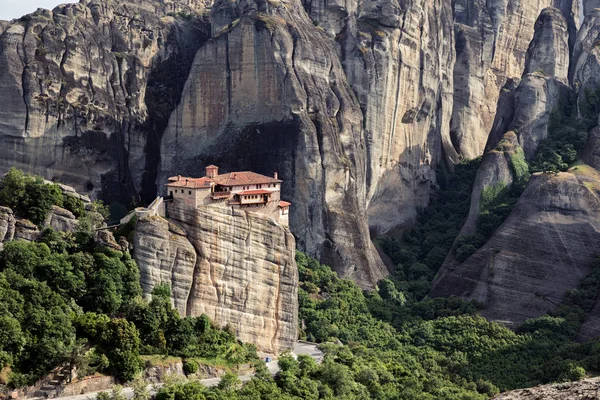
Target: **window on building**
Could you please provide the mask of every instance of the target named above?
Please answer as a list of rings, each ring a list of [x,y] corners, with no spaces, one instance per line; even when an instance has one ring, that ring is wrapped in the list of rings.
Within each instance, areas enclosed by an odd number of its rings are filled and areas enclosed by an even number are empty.
[[[193,194],[192,193],[192,191],[189,191],[189,195]]]
[[[170,196],[173,196],[173,191],[170,191]]]

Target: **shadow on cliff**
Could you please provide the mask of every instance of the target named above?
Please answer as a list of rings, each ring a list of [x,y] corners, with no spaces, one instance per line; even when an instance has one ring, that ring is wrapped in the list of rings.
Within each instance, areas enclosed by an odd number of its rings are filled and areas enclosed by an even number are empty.
[[[157,194],[158,190],[157,184],[158,168],[160,161],[160,149],[162,136],[168,124],[171,113],[175,110],[179,103],[197,51],[210,38],[210,22],[198,19],[194,25],[193,36],[190,40],[182,40],[180,31],[172,31],[167,39],[167,43],[175,47],[175,53],[169,58],[158,63],[149,76],[145,99],[149,114],[148,118],[143,127],[146,134],[146,143],[144,152],[145,158],[145,165],[142,177],[140,196],[142,201],[147,204],[153,201]]]

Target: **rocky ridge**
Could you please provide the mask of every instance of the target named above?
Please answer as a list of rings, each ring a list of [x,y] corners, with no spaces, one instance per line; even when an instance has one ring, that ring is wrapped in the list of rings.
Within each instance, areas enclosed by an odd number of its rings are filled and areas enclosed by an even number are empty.
[[[590,272],[592,263],[597,252],[596,244],[600,241],[600,174],[591,167],[582,165],[574,168],[567,173],[534,175],[509,217],[483,247],[458,266],[445,265],[434,283],[433,293],[437,296],[448,296],[455,295],[481,302],[484,307],[482,315],[489,319],[512,325],[519,324],[527,319],[541,316],[557,307],[567,291],[577,287],[580,280]]]
[[[600,177],[597,160],[597,129],[592,134],[583,156],[583,161],[564,174],[535,174],[508,218],[484,245],[464,262],[457,262],[451,251],[434,283],[432,294],[438,296],[456,295],[480,301],[484,304],[483,316],[512,325],[519,324],[528,318],[537,317],[555,309],[567,291],[577,287],[580,280],[589,273],[600,235],[598,223]],[[510,186],[515,180],[515,169],[510,157],[514,150],[499,155],[497,147],[517,149],[523,148],[525,158],[531,161],[541,140],[547,136],[550,113],[558,106],[558,100],[583,91],[594,87],[594,75],[588,72],[596,68],[588,53],[578,52],[590,42],[587,36],[598,37],[589,24],[597,11],[591,12],[577,38],[571,65],[571,75],[576,77],[572,89],[567,86],[565,60],[568,32],[558,10],[547,9],[543,11],[536,25],[537,29],[529,51],[525,74],[513,95],[509,89],[504,104],[515,104],[498,113],[487,147],[492,149],[485,156],[474,185],[470,213],[461,235],[474,234],[477,222],[483,190],[497,184]],[[592,311],[582,329],[581,337],[592,337],[597,334],[597,311]],[[512,129],[503,135],[503,129]],[[500,147],[496,144],[501,136]]]

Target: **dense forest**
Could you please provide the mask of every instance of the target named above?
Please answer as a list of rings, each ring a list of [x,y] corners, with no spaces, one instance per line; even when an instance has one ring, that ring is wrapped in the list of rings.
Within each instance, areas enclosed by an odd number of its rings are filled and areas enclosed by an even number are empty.
[[[149,302],[142,298],[138,267],[128,252],[100,246],[93,241],[94,227],[108,214],[102,204],[94,203],[87,211],[80,199],[63,195],[59,187],[13,169],[0,182],[0,205],[11,207],[17,215],[26,217],[41,226],[52,206],[57,205],[72,209],[79,218],[76,232],[60,233],[46,227],[37,242],[13,241],[5,244],[0,252],[0,363],[3,368],[2,377],[11,388],[30,384],[60,364],[76,366],[80,376],[101,372],[115,375],[124,382],[131,380],[142,371],[144,364],[140,355],[147,354],[173,355],[185,358],[188,364],[218,359],[221,364],[236,364],[256,359],[256,351],[253,346],[239,343],[229,329],[216,329],[206,316],[182,319],[171,305],[169,287],[157,286]]]
[[[158,400],[222,399],[486,399],[502,390],[548,382],[576,380],[597,369],[600,358],[600,342],[579,344],[572,341],[578,319],[600,287],[600,260],[594,267],[594,271],[582,284],[580,289],[573,292],[555,314],[529,321],[515,332],[477,316],[475,306],[457,299],[411,300],[399,292],[391,280],[384,280],[376,291],[364,292],[351,281],[341,279],[329,268],[298,252],[297,259],[302,285],[300,292],[300,315],[304,328],[302,336],[320,343],[325,355],[323,362],[318,364],[308,356],[284,356],[279,359],[281,371],[272,378],[261,364],[257,364],[257,374],[248,384],[242,385],[235,375],[227,375],[217,388],[207,388],[195,381],[174,380],[160,389],[157,396]]]

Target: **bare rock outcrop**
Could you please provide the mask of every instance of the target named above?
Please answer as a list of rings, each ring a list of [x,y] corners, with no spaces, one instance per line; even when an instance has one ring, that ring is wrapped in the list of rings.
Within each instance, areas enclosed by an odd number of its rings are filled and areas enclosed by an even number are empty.
[[[12,166],[72,185],[79,191],[130,202],[131,196],[142,191],[142,176],[146,168],[155,173],[157,162],[154,158],[152,141],[161,132],[170,111],[176,103],[195,50],[207,36],[206,25],[194,12],[202,12],[203,5],[198,1],[180,1],[134,0],[128,1],[86,0],[76,4],[60,5],[52,11],[40,9],[34,13],[12,21],[0,36],[0,149],[0,172]],[[168,13],[194,14],[194,18],[172,17]],[[148,176],[150,186],[154,186],[154,177]]]
[[[15,232],[15,218],[13,212],[10,208],[6,207],[0,207],[0,242],[2,243],[10,241],[13,239]]]
[[[524,160],[522,150],[519,145],[517,135],[511,131],[505,134],[502,141],[497,146],[497,147],[486,154],[477,173],[473,187],[471,198],[471,204],[469,214],[460,234],[462,236],[475,234],[479,215],[481,211],[481,202],[482,194],[485,189],[499,185],[509,188],[520,177],[516,176],[513,164],[517,159]]]
[[[168,176],[180,174],[197,175],[200,168],[212,163],[222,166],[227,170],[250,170],[269,175],[275,170],[286,183],[282,194],[296,205],[291,212],[290,223],[302,249],[333,266],[342,276],[351,278],[363,286],[371,287],[387,273],[370,239],[366,213],[366,145],[363,133],[363,119],[359,104],[347,81],[332,43],[311,21],[298,0],[272,2],[258,1],[217,1],[212,8],[213,36],[198,52],[178,108],[172,115],[161,142],[161,164],[159,181],[164,182]]]
[[[367,149],[367,209],[370,228],[375,234],[384,233],[397,226],[409,226],[414,220],[417,209],[427,206],[430,194],[436,187],[435,170],[441,160],[449,164],[458,161],[459,157],[473,158],[482,154],[494,119],[501,90],[507,81],[521,77],[525,69],[528,48],[535,32],[535,22],[544,8],[555,6],[564,16],[561,27],[567,34],[554,35],[554,31],[540,29],[539,42],[534,48],[544,54],[549,65],[554,56],[558,69],[548,71],[566,83],[570,44],[574,41],[579,21],[579,0],[541,0],[524,2],[509,0],[410,1],[374,0],[356,3],[344,1],[305,0],[304,5],[311,18],[334,40],[348,80],[358,98],[365,117],[365,133]],[[504,129],[489,151],[495,146],[508,129]],[[542,17],[537,23],[543,25],[549,22]],[[544,63],[541,56],[532,54],[539,62]],[[560,45],[554,41],[565,41],[565,46]]]
[[[220,326],[230,326],[240,340],[256,344],[259,350],[277,353],[291,349],[297,339],[298,321],[298,273],[295,261],[295,239],[288,229],[260,214],[211,206],[201,207],[195,210],[180,208],[171,203],[169,207],[169,221],[159,217],[143,218],[137,221],[134,244],[134,256],[140,268],[143,291],[148,295],[158,283],[168,283],[172,288],[172,300],[182,315],[192,316],[207,315]]]
[[[34,241],[38,239],[41,232],[37,226],[28,220],[19,218],[13,214],[12,208],[4,207],[0,207],[0,244],[15,240]],[[44,225],[60,232],[74,232],[77,225],[77,220],[73,214],[69,211],[57,206],[52,206]]]
[[[49,213],[44,224],[46,226],[50,227],[56,231],[63,232],[73,232],[76,230],[78,221],[73,213],[63,208],[57,206],[53,206]]]
[[[568,81],[568,74],[570,57],[569,46],[569,35],[567,22],[559,9],[551,7],[543,9],[535,24],[534,31],[534,36],[529,46],[526,56],[525,69],[524,74],[536,73],[553,78],[566,84]]]
[[[94,242],[98,245],[110,248],[119,251],[129,251],[129,243],[121,236],[118,243],[114,236],[109,230],[101,229],[103,230],[97,230],[94,234]]]
[[[462,237],[475,234],[481,210],[482,196],[486,190],[495,190],[499,193],[503,190],[508,190],[516,182],[524,183],[529,175],[526,159],[530,160],[534,157],[540,142],[548,136],[548,127],[551,113],[556,109],[560,100],[573,94],[567,85],[569,52],[567,23],[559,10],[554,8],[545,8],[536,22],[536,30],[528,51],[524,75],[515,89],[516,82],[506,85],[500,98],[494,125],[486,146],[487,150],[477,174],[473,187],[469,214],[456,242]],[[442,270],[456,268],[460,262],[454,257],[456,245],[446,258]]]
[[[16,219],[14,229],[14,240],[22,240],[32,242],[36,241],[39,237],[41,233],[39,229],[35,224],[28,220],[24,219]]]
[[[483,247],[457,267],[443,269],[434,283],[432,293],[436,296],[456,295],[479,301],[484,305],[482,316],[511,325],[519,324],[528,318],[537,317],[555,309],[567,291],[576,287],[581,279],[589,273],[600,239],[600,173],[588,166],[582,165],[572,168],[569,173],[551,174],[537,174],[532,177],[528,186],[508,218]]]
[[[579,1],[551,0],[540,0],[523,2],[514,0],[496,0],[492,1],[472,0],[458,0],[454,6],[456,41],[456,66],[454,70],[454,107],[451,128],[453,142],[462,155],[468,158],[474,158],[482,153],[496,113],[496,106],[501,89],[509,79],[521,76],[525,70],[527,52],[535,30],[535,22],[542,10],[548,7],[555,7],[561,11],[567,22],[569,42],[573,42],[579,22]],[[560,57],[564,54],[562,50],[556,55]],[[565,68],[566,64],[561,64],[560,68]]]
[[[194,270],[196,263],[196,252],[182,230],[161,217],[153,217],[141,218],[136,221],[134,240],[134,257],[140,269],[141,285],[145,294],[149,295],[157,284],[166,283],[171,287],[171,293],[174,307],[183,315],[187,314],[188,301],[193,281]]]
[[[579,89],[580,97],[585,95],[586,90],[595,90],[600,84],[600,49],[598,46],[598,40],[600,40],[600,8],[593,8],[586,11],[585,19],[578,33],[571,62],[570,72],[570,76],[572,84],[575,88]]]
[[[350,16],[343,31],[336,36],[348,81],[356,94],[364,114],[364,134],[366,138],[367,170],[366,187],[369,225],[372,232],[379,235],[399,226],[410,226],[416,218],[416,210],[427,206],[431,192],[437,187],[435,171],[442,160],[450,164],[458,160],[458,155],[453,146],[449,129],[453,106],[453,89],[452,72],[455,61],[452,9],[451,2],[444,0],[407,2],[371,0],[360,3],[354,15],[349,7]],[[314,4],[319,2],[315,0],[311,4],[311,16],[314,16]],[[332,9],[330,2],[323,2]]]
[[[520,389],[500,394],[492,398],[495,400],[538,400],[542,399],[547,400],[589,400],[597,398],[598,387],[600,384],[600,378],[590,378],[575,382],[570,382],[539,386],[525,389]]]

